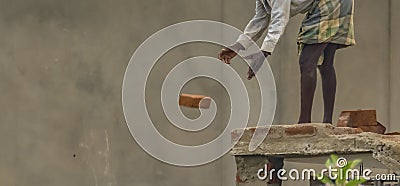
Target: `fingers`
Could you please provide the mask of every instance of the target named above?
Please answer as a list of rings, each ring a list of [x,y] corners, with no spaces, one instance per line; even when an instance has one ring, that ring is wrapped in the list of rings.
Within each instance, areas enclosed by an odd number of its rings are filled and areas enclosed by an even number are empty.
[[[222,49],[219,54],[218,57],[218,59],[227,64],[231,64],[230,63],[231,58],[226,54],[227,50],[228,49]]]
[[[251,68],[250,66],[247,74],[248,76],[248,78],[246,79],[251,80],[255,75],[255,74]]]
[[[230,64],[230,62],[232,58],[230,57],[226,57],[225,59],[225,63],[228,64]]]
[[[253,57],[251,64],[249,65],[248,78],[250,81],[254,76],[255,78],[255,75],[260,69],[264,63],[264,58],[259,58],[255,57],[254,59]]]
[[[228,59],[226,55],[223,55],[221,61],[227,64],[229,64],[228,61]]]
[[[249,69],[247,75],[248,75],[247,79],[250,80],[254,77],[255,77],[255,73],[260,69],[264,61],[264,57],[262,54],[258,53],[254,53],[244,57],[242,58],[246,60],[250,60],[253,62],[249,65]],[[236,53],[234,53],[235,55],[232,54],[230,49],[225,49],[225,48],[221,50],[217,58],[227,64],[230,64],[231,59],[234,57],[235,57]]]
[[[225,55],[226,56],[225,52],[226,54],[226,50],[224,49],[223,49],[219,52],[218,57],[219,60],[224,60]]]
[[[247,74],[248,75],[247,79],[250,80],[255,76],[255,74],[253,70],[254,69],[253,65],[254,67],[254,61],[252,61],[250,65],[249,66]],[[252,53],[251,55],[245,56],[244,59],[247,60],[253,60],[254,57],[254,56]]]

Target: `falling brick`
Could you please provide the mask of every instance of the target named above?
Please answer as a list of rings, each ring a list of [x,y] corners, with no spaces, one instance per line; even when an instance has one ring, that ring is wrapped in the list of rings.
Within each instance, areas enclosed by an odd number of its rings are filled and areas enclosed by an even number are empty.
[[[199,108],[208,109],[210,106],[211,102],[211,98],[206,96],[200,95],[182,94],[181,93],[179,100],[179,105],[182,106],[193,108]]]
[[[356,128],[360,126],[376,126],[377,124],[376,114],[376,110],[359,110],[357,111],[343,111],[340,116],[338,122],[337,126],[340,127],[352,127]]]
[[[384,134],[386,131],[386,127],[381,124],[382,123],[377,122],[377,125],[373,126],[359,126],[357,127],[363,130],[361,131],[367,132],[371,132],[379,134]]]

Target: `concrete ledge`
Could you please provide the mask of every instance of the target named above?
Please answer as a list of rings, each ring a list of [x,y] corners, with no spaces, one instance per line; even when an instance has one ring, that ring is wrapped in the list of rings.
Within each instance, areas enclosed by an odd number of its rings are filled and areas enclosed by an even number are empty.
[[[248,156],[288,157],[294,157],[303,158],[323,155],[336,154],[346,154],[371,153],[374,158],[388,168],[394,171],[400,171],[400,135],[382,135],[373,133],[365,132],[357,128],[336,127],[326,124],[295,124],[293,125],[274,125],[270,127],[269,132],[266,138],[263,142],[255,151],[251,152],[248,149],[249,143],[254,133],[255,128],[239,129],[232,132],[232,141],[237,143],[231,151],[232,155],[242,158]],[[263,128],[262,130],[268,131],[268,128]],[[241,132],[245,133],[240,137]]]

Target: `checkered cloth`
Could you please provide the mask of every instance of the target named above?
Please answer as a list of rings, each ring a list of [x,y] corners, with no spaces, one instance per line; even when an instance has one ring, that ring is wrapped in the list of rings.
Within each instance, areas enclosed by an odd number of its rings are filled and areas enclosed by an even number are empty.
[[[309,11],[307,15],[303,21],[298,37],[298,42],[301,51],[303,45],[306,44],[326,43],[328,42],[342,45],[346,46],[350,46],[355,45],[354,27],[353,22],[354,6],[354,0],[315,0],[314,7]]]

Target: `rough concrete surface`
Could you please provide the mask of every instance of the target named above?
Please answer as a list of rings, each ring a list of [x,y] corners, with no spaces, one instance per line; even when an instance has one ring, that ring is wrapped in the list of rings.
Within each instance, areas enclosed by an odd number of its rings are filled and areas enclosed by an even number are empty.
[[[387,136],[368,132],[363,132],[359,129],[349,128],[338,128],[325,124],[303,124],[299,125],[272,125],[264,142],[252,153],[248,149],[249,142],[254,132],[254,128],[245,129],[243,135],[239,137],[243,130],[239,130],[232,132],[232,141],[237,143],[230,153],[236,156],[243,156],[260,155],[267,156],[290,157],[310,157],[319,155],[342,154],[353,154],[371,152],[372,156],[388,168],[394,171],[400,171],[400,136],[392,135]]]

